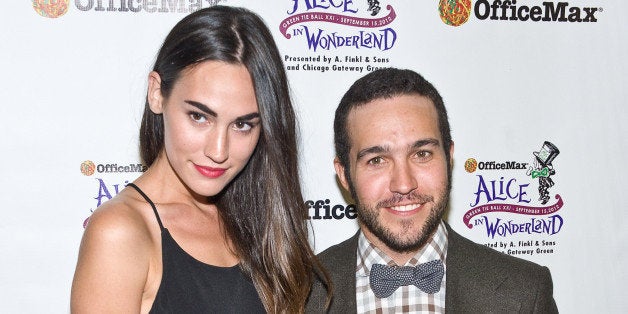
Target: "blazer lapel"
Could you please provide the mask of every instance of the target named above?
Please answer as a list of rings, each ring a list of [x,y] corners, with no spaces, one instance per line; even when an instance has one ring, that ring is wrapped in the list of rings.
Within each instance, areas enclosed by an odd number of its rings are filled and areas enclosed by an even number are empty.
[[[492,261],[483,260],[485,256],[478,252],[474,243],[458,234],[447,224],[448,236],[448,245],[446,263],[446,311],[451,313],[466,312],[511,312],[520,308],[521,304],[503,294],[499,287],[509,278],[505,268],[487,266]]]

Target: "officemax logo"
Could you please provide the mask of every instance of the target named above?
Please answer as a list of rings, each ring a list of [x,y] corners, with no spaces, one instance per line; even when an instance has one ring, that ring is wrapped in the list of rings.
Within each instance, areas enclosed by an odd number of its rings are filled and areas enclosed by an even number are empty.
[[[553,22],[576,23],[594,23],[598,21],[598,13],[603,12],[603,7],[574,6],[568,2],[545,1],[538,4],[530,4],[523,1],[509,0],[478,0],[473,4],[471,0],[441,0],[439,3],[439,13],[442,21],[447,24],[453,26],[458,26],[464,24],[468,20],[471,13],[477,19],[484,22]]]
[[[57,18],[67,13],[72,6],[79,12],[89,12],[112,14],[118,13],[122,14],[131,13],[191,13],[206,7],[214,6],[226,0],[73,0],[71,4],[69,0],[32,0],[34,10],[43,17],[52,18]]]
[[[82,162],[80,168],[81,173],[86,176],[90,176],[96,173],[141,173],[147,171],[147,166],[139,163],[122,164],[112,163],[102,164],[104,163],[95,164],[92,160],[87,160]]]
[[[52,18],[56,18],[61,16],[67,13],[69,5],[69,0],[33,0],[32,2],[33,8],[37,13],[43,17]]]

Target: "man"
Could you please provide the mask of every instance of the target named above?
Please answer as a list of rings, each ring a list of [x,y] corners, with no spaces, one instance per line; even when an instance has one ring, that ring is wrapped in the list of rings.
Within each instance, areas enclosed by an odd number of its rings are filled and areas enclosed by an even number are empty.
[[[358,220],[360,229],[355,236],[318,254],[333,282],[333,295],[327,308],[327,291],[320,282],[314,284],[306,310],[310,313],[458,313],[558,313],[552,294],[553,286],[549,270],[531,262],[506,255],[472,242],[456,233],[441,219],[448,205],[451,183],[453,146],[447,114],[441,97],[435,88],[414,71],[389,68],[374,71],[355,82],[345,94],[337,108],[334,124],[336,156],[334,166],[341,185],[349,191],[358,205]]]

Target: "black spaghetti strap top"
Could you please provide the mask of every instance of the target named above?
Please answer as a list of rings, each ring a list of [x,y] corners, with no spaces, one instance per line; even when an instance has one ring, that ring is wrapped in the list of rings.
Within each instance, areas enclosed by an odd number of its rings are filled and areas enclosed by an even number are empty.
[[[182,249],[171,236],[168,230],[164,227],[154,204],[146,194],[132,182],[127,185],[132,187],[140,193],[152,207],[161,231],[163,269],[161,282],[153,304],[149,313],[266,313],[263,306],[251,280],[241,270],[237,265],[232,267],[221,267],[209,265],[197,260]]]

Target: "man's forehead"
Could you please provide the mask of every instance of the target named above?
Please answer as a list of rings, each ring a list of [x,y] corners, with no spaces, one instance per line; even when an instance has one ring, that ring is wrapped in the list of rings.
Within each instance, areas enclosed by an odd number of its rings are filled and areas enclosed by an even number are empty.
[[[386,97],[378,98],[368,102],[354,106],[347,114],[346,123],[347,131],[351,131],[355,125],[357,127],[355,131],[362,131],[367,127],[374,125],[363,125],[366,123],[375,124],[382,120],[398,117],[400,120],[404,118],[411,117],[426,122],[438,124],[438,113],[434,104],[429,98],[418,94],[404,94],[391,97]]]
[[[393,110],[402,105],[405,104],[411,103],[416,105],[416,110],[431,108],[436,114],[436,107],[430,98],[416,93],[411,93],[409,94],[402,94],[376,98],[367,102],[355,104],[349,111],[347,117],[348,123],[350,123],[351,118],[355,119],[355,116],[362,112],[385,112]]]
[[[438,116],[435,109],[430,100],[422,96],[414,95],[410,97],[387,98],[368,103],[356,108],[349,113],[347,124],[347,130],[352,152],[376,149],[380,152],[396,150],[410,150],[419,146],[440,144],[442,140],[438,126]]]

